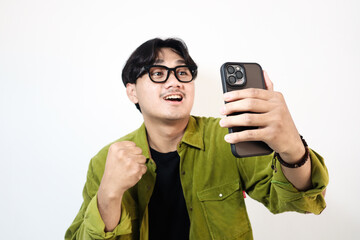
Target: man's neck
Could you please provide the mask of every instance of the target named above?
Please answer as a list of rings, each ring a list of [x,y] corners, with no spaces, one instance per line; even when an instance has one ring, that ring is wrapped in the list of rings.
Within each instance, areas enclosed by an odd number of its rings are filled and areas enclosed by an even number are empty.
[[[147,133],[148,141],[151,148],[159,152],[166,153],[176,151],[178,143],[180,142],[183,136],[190,117],[186,119],[177,120],[159,121],[147,121],[144,119],[145,124]]]

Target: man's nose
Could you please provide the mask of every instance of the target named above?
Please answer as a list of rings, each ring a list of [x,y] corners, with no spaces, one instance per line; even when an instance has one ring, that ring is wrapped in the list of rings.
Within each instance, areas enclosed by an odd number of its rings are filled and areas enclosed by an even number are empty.
[[[182,83],[176,78],[175,74],[175,70],[171,70],[169,73],[169,76],[166,82],[165,83],[166,85],[177,86],[177,87],[181,86]]]

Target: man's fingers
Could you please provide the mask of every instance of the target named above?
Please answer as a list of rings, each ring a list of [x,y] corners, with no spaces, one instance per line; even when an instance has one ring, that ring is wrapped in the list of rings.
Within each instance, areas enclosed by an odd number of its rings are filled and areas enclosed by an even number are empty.
[[[131,147],[127,149],[128,152],[135,155],[142,155],[142,149],[138,147]]]
[[[120,148],[133,147],[137,146],[136,145],[134,142],[130,141],[120,141],[122,142],[117,142],[113,143],[114,146],[114,144],[116,145]]]
[[[273,91],[274,89],[273,84],[268,75],[266,71],[263,71],[264,76],[265,84],[267,88],[267,90]]]
[[[225,137],[225,141],[232,144],[235,144],[239,142],[252,141],[265,141],[267,134],[267,129],[265,128],[257,128],[259,129],[248,130],[227,134]]]
[[[144,163],[142,166],[142,169],[141,174],[144,175],[147,171],[147,167]]]
[[[264,126],[268,124],[267,116],[268,115],[264,114],[245,113],[241,114],[232,116],[228,116],[220,120],[220,126],[223,127],[230,128],[228,127],[247,126],[251,126],[260,127]]]
[[[116,142],[110,145],[109,150],[111,152],[118,153],[122,154],[123,153],[142,154],[142,149],[138,147],[137,147],[135,143],[130,141],[124,141],[120,142]]]
[[[223,96],[225,102],[230,102],[247,98],[253,98],[258,99],[267,100],[271,99],[273,95],[272,92],[264,89],[254,88],[247,88],[249,89],[237,90],[225,93]]]
[[[226,115],[236,112],[252,112],[261,113],[268,112],[270,107],[270,103],[267,101],[262,100],[258,99],[248,98],[242,100],[226,103],[221,110],[221,114]]]
[[[145,156],[141,155],[137,155],[137,157],[136,155],[134,159],[137,163],[141,164],[145,164],[147,159],[146,158]]]
[[[109,152],[114,152],[114,153],[124,149],[127,149],[136,147],[136,144],[134,142],[128,141],[122,141],[120,142],[116,142],[110,145],[109,150]]]

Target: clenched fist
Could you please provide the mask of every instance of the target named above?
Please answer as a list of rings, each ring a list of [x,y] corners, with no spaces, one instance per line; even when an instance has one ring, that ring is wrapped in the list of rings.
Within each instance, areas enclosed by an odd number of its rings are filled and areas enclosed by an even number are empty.
[[[145,166],[146,159],[142,152],[141,148],[137,147],[134,142],[126,141],[113,143],[109,148],[108,154],[107,156],[104,174],[100,186],[100,188],[115,197],[123,194],[127,190],[136,184],[142,177],[146,173],[147,169],[146,164]]]
[[[124,192],[136,184],[146,172],[147,168],[145,164],[146,159],[142,152],[141,148],[137,147],[134,142],[127,141],[117,142],[112,144],[109,148],[105,166],[104,174],[99,187],[98,194],[98,208],[101,216],[105,224],[105,231],[111,231],[118,225],[121,215],[121,203]]]

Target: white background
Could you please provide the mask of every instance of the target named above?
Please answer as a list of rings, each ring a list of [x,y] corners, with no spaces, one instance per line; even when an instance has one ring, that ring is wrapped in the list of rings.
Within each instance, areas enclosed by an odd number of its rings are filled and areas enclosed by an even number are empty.
[[[256,239],[359,239],[360,213],[359,175],[360,163],[359,93],[360,39],[359,1],[307,1],[225,1],[100,1],[0,0],[0,197],[0,223],[1,239],[61,239],[80,208],[89,160],[105,145],[140,126],[143,118],[127,98],[121,79],[121,71],[125,62],[134,49],[146,40],[156,37],[180,37],[187,43],[190,53],[199,66],[199,74],[196,80],[196,96],[193,114],[220,117],[219,110],[223,104],[219,70],[222,63],[228,61],[257,61],[267,70],[276,90],[284,94],[298,129],[310,145],[325,158],[330,174],[326,210],[319,216],[290,213],[273,215],[260,204],[248,198],[246,200]]]

